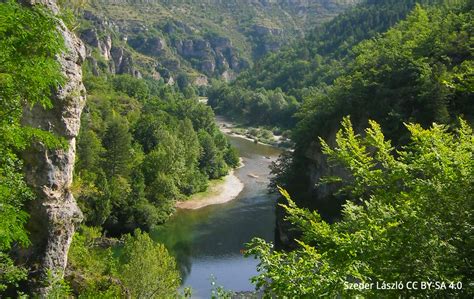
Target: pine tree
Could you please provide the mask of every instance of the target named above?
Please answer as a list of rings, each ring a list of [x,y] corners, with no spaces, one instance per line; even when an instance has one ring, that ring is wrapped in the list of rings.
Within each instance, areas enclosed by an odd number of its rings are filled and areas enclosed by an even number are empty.
[[[108,125],[108,126],[103,139],[103,145],[106,150],[104,157],[104,169],[109,177],[113,177],[117,175],[126,177],[128,175],[132,149],[131,146],[131,135],[128,130],[128,126],[125,120],[118,118],[114,118]]]

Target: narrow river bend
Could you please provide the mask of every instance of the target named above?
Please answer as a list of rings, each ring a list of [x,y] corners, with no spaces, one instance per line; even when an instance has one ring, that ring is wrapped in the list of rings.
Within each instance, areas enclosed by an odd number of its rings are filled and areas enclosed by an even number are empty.
[[[183,286],[193,288],[193,298],[209,298],[212,290],[211,277],[215,276],[216,284],[235,291],[249,291],[255,289],[248,279],[257,274],[256,269],[258,261],[252,258],[244,258],[241,252],[245,243],[249,242],[253,237],[259,237],[269,241],[274,241],[276,196],[267,194],[267,189],[270,163],[278,157],[280,150],[269,146],[258,144],[236,137],[228,136],[229,140],[239,151],[245,166],[236,170],[235,174],[244,184],[244,189],[235,200],[224,204],[205,207],[197,210],[180,210],[163,226],[152,232],[152,236],[156,241],[164,243],[170,251],[177,259],[183,278]]]

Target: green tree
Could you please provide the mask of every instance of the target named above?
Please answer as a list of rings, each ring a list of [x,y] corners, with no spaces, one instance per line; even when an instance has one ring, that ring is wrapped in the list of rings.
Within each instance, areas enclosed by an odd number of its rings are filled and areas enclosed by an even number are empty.
[[[201,152],[201,146],[196,132],[194,131],[192,123],[187,117],[184,121],[180,121],[177,134],[184,154],[186,171],[184,171],[179,181],[179,188],[182,193],[186,195],[190,195],[205,190],[207,186],[207,177],[199,171],[199,159]]]
[[[180,73],[177,77],[177,82],[176,80],[179,89],[182,91],[183,91],[190,85],[188,75],[184,73]]]
[[[152,181],[161,173],[172,178],[174,182],[178,182],[180,175],[185,169],[186,164],[184,155],[184,149],[181,145],[180,142],[176,136],[167,130],[159,130],[156,134],[159,143],[157,145],[145,158],[143,165],[143,170],[147,184]]]
[[[155,113],[148,113],[144,115],[139,119],[134,128],[134,139],[140,143],[144,151],[146,155],[158,145],[160,136],[159,135],[160,130],[164,127],[165,123],[169,122],[169,115],[160,111],[152,111]]]
[[[72,270],[66,278],[72,284],[74,293],[79,294],[79,298],[116,298],[120,296],[123,291],[117,278],[118,259],[114,257],[111,248],[104,249],[98,246],[98,241],[102,236],[100,228],[94,227],[81,226],[75,234],[68,254],[68,267]]]
[[[175,297],[180,283],[180,277],[174,260],[169,254],[164,245],[155,243],[147,234],[136,230],[133,237],[131,236],[126,237],[123,251],[121,271],[120,277],[126,287],[129,294],[134,298],[162,298]]]
[[[57,146],[61,143],[49,133],[20,125],[23,106],[29,107],[35,104],[45,107],[51,107],[50,95],[52,90],[58,86],[63,80],[56,57],[64,47],[63,41],[57,29],[57,21],[48,11],[38,6],[30,7],[25,7],[14,1],[10,0],[0,2],[0,56],[0,292],[4,291],[8,286],[13,286],[28,276],[26,268],[15,264],[9,254],[12,247],[26,247],[28,243],[28,236],[24,228],[28,216],[22,208],[25,201],[34,198],[24,181],[22,171],[22,163],[16,153],[27,148],[33,139],[38,140],[51,147]]]
[[[103,145],[106,150],[104,154],[104,169],[109,177],[113,177],[117,175],[126,176],[128,175],[132,152],[131,143],[132,137],[128,130],[128,126],[125,120],[119,117],[114,118],[108,125],[102,141]]]
[[[344,167],[349,175],[344,178],[332,177],[323,179],[322,184],[343,183],[339,193],[349,199],[343,208],[342,220],[333,224],[326,223],[318,213],[298,208],[285,191],[280,190],[290,203],[284,206],[289,215],[288,219],[299,227],[302,233],[298,249],[289,253],[273,251],[271,245],[257,239],[252,241],[248,254],[256,255],[261,261],[257,269],[262,273],[252,280],[269,294],[292,297],[317,296],[341,297],[363,296],[376,298],[399,296],[472,297],[474,292],[470,283],[472,276],[473,221],[474,163],[474,137],[472,129],[463,121],[454,133],[450,133],[446,126],[434,124],[430,130],[414,124],[406,125],[411,136],[411,142],[397,152],[382,134],[379,124],[371,121],[364,138],[355,134],[348,117],[343,122],[343,129],[338,132],[334,149],[322,140],[322,146],[330,161]],[[401,290],[378,290],[374,288],[366,290],[348,289],[346,284],[355,282],[374,283],[381,282],[436,281],[448,283],[447,289],[412,290],[405,288]],[[449,288],[450,282],[462,282],[462,290]]]
[[[76,170],[80,172],[82,170],[97,171],[100,166],[102,161],[101,157],[104,153],[105,150],[102,146],[101,141],[93,130],[84,129],[83,131],[82,129],[78,138],[77,151],[77,156]]]
[[[120,176],[117,176],[110,178],[109,183],[110,204],[112,207],[110,214],[105,223],[104,226],[112,235],[118,235],[127,231],[128,230],[124,229],[129,227],[129,220],[133,214],[130,212],[133,211],[133,207],[129,201],[130,197],[130,193],[132,192],[131,182],[125,178]]]
[[[227,165],[232,168],[238,167],[240,163],[240,156],[238,151],[235,147],[229,146],[227,150],[224,155],[224,159]]]
[[[200,146],[198,137],[194,129],[191,121],[187,117],[184,121],[180,121],[178,126],[177,133],[177,138],[181,141],[181,145],[184,149],[185,163],[186,167],[191,168],[195,166],[199,157],[200,153]]]
[[[79,177],[77,176],[74,184],[78,186],[75,195],[78,200],[81,210],[85,215],[85,224],[93,226],[98,226],[103,225],[110,215],[112,208],[112,200],[110,188],[106,175],[101,168],[97,173],[86,171],[81,172]]]
[[[210,179],[215,179],[221,177],[227,173],[227,167],[222,156],[217,147],[211,135],[206,132],[201,130],[198,135],[202,149],[201,155],[199,161],[201,170],[208,175]]]
[[[148,86],[144,80],[141,80],[130,75],[125,74],[123,75],[118,75],[113,78],[112,83],[113,81],[113,86],[116,91],[120,91],[126,94],[139,100],[146,100],[149,95],[150,90]]]

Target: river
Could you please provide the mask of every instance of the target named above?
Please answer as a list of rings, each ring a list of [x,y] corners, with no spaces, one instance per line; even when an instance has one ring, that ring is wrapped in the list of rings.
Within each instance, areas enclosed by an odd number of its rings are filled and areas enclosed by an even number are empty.
[[[170,252],[176,257],[183,279],[183,287],[191,287],[193,292],[193,298],[209,298],[212,290],[211,280],[215,277],[216,284],[234,291],[250,291],[255,288],[248,279],[257,274],[256,269],[258,261],[252,258],[243,258],[242,251],[245,243],[249,242],[253,237],[259,237],[269,241],[273,241],[275,232],[275,217],[276,195],[268,195],[267,190],[270,163],[276,159],[281,151],[272,147],[251,142],[240,138],[228,136],[229,140],[239,151],[245,166],[236,170],[235,174],[244,184],[244,188],[236,199],[224,204],[208,206],[197,210],[180,210],[163,226],[152,232],[152,236],[156,241],[164,243]]]

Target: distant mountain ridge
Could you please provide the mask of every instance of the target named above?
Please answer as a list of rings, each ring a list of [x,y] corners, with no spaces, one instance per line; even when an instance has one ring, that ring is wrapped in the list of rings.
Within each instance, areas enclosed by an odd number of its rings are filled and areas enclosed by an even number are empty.
[[[173,81],[179,73],[185,72],[198,84],[204,84],[209,76],[230,80],[244,69],[253,64],[253,61],[269,52],[278,50],[281,46],[303,36],[306,31],[332,18],[361,0],[208,0],[204,1],[190,0],[94,0],[83,14],[79,33],[89,47],[89,66],[95,74],[103,72],[128,73],[137,76],[147,75]]]

